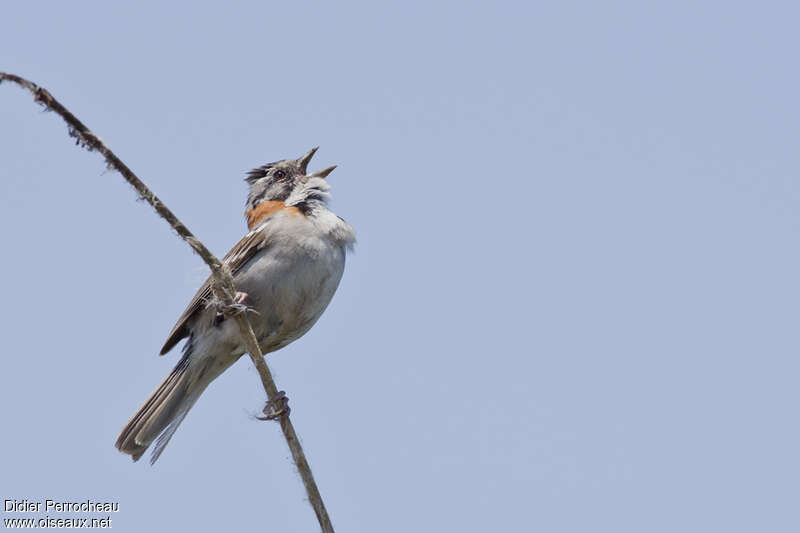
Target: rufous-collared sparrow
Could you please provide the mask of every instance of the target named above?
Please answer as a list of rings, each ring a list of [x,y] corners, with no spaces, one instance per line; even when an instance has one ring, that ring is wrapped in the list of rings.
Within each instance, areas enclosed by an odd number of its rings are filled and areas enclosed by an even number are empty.
[[[314,148],[297,160],[284,160],[258,167],[247,174],[249,192],[245,214],[249,231],[228,253],[223,260],[232,273],[237,291],[237,302],[246,304],[247,315],[264,354],[280,349],[305,334],[319,318],[329,303],[342,277],[347,249],[352,248],[355,238],[353,227],[328,209],[329,185],[325,179],[335,166],[306,175],[307,165],[318,148]],[[170,333],[161,351],[162,356],[184,338],[188,338],[183,348],[183,355],[177,365],[124,427],[116,442],[116,448],[138,460],[155,439],[151,463],[156,461],[188,412],[208,385],[246,352],[235,321],[227,318],[214,301],[209,278],[199,290]]]

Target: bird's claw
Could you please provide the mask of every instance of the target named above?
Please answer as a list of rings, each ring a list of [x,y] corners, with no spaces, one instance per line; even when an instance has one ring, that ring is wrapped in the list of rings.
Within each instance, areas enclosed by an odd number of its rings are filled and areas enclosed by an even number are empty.
[[[286,395],[285,391],[280,391],[276,396],[266,402],[266,404],[262,411],[265,416],[256,416],[255,418],[262,420],[275,420],[289,415],[291,410],[288,404],[288,398]]]
[[[247,307],[244,303],[249,295],[245,292],[241,292],[237,291],[234,297],[232,305],[220,305],[219,310],[215,318],[215,324],[221,323],[223,319],[232,317],[243,313],[247,311]]]

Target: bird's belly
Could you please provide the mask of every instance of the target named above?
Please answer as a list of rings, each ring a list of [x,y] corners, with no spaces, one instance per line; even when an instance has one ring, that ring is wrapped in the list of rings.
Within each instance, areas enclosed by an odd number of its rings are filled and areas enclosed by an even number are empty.
[[[295,253],[290,256],[275,254],[267,254],[244,272],[237,284],[237,289],[248,293],[246,304],[254,310],[248,316],[264,352],[274,351],[299,338],[309,330],[321,315],[331,300],[339,284],[344,269],[344,250],[338,247],[324,246]]]

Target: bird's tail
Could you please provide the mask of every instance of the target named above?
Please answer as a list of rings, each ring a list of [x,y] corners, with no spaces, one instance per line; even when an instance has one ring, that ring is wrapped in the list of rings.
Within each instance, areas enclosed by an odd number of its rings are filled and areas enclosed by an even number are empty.
[[[172,436],[190,409],[208,385],[210,381],[202,379],[204,372],[190,364],[188,352],[167,377],[150,396],[124,427],[116,442],[116,447],[122,452],[131,455],[136,462],[144,453],[153,441],[157,439],[151,458],[151,464],[155,463]]]

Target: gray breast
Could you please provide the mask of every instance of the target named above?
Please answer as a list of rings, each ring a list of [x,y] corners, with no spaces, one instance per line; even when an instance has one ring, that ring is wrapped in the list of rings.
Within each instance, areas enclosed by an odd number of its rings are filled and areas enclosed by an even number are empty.
[[[290,343],[305,334],[317,320],[330,302],[342,277],[345,260],[345,253],[342,247],[320,239],[318,243],[305,242],[303,246],[288,247],[278,246],[267,250],[260,258],[249,265],[237,276],[238,289],[248,293],[247,303],[259,314],[252,313],[249,318],[265,351],[273,351]]]

